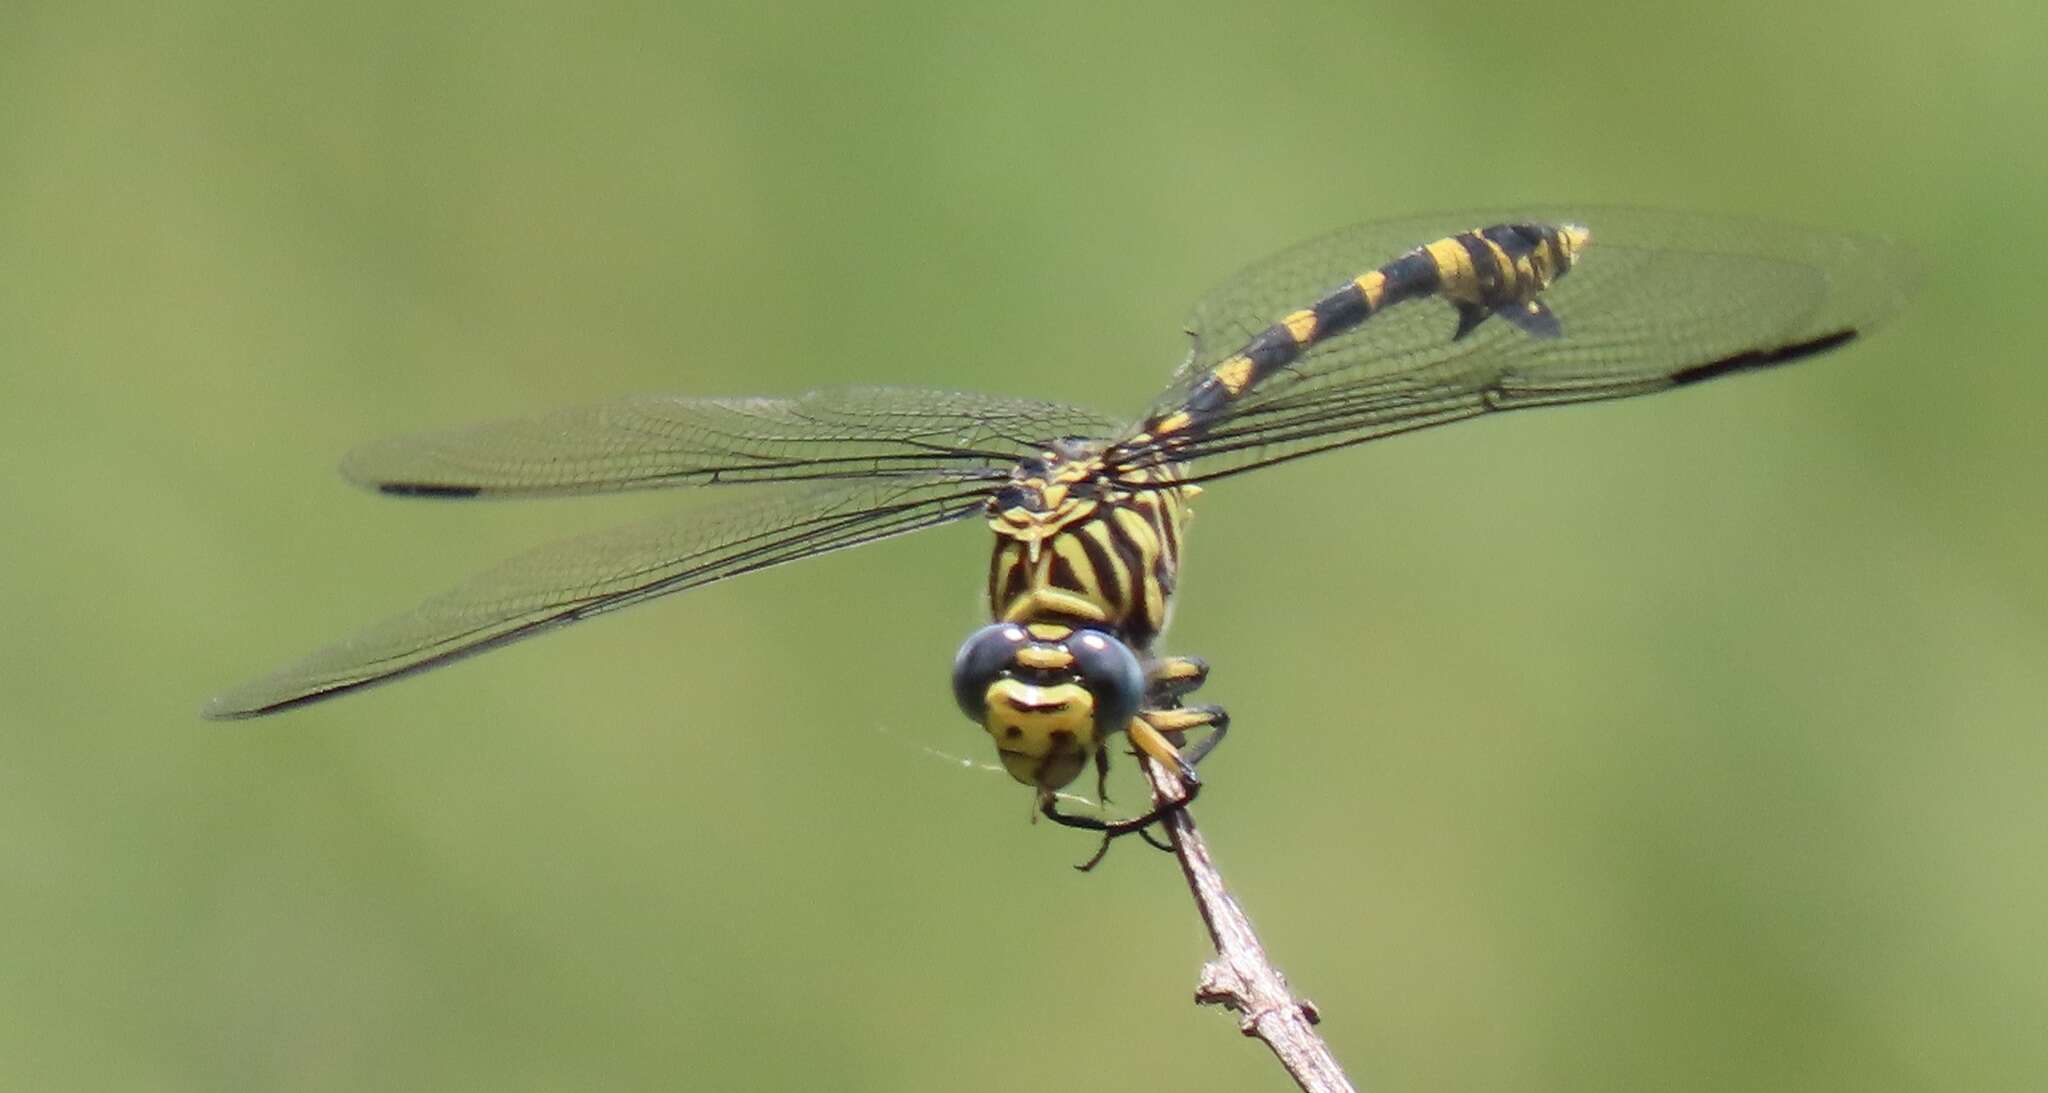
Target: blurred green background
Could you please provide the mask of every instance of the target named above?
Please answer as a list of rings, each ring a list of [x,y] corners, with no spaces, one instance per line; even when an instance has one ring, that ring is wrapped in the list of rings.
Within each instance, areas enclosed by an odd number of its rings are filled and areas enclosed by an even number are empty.
[[[987,533],[964,525],[736,581],[283,719],[219,726],[195,718],[201,700],[529,544],[673,505],[661,496],[477,507],[388,502],[339,483],[338,453],[376,436],[648,391],[781,394],[845,380],[957,386],[1136,410],[1179,358],[1184,307],[1220,276],[1295,239],[1359,219],[1455,206],[1575,199],[1707,210],[1895,236],[1926,263],[1921,297],[1878,338],[1812,364],[1656,398],[1462,425],[1231,481],[1202,498],[1170,649],[1204,654],[1238,726],[1199,813],[1241,896],[1356,1080],[1374,1090],[2026,1090],[2048,1075],[2048,622],[2041,332],[2048,29],[2036,3],[1635,5],[587,5],[583,6],[12,3],[0,12],[0,404],[8,529],[0,590],[0,1088],[30,1090],[1287,1089],[1264,1050],[1188,1000],[1206,943],[1169,858],[1125,850],[1088,878],[1068,869],[1093,843],[1025,820],[1025,790],[934,754],[983,755],[944,686],[953,646],[976,623]]]

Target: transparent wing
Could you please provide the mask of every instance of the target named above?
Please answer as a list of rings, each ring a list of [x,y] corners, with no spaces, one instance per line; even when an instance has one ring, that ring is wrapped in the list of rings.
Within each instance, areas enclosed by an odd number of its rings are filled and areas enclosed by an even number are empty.
[[[1302,455],[1494,411],[1631,396],[1794,359],[1847,342],[1902,305],[1914,281],[1910,256],[1884,242],[1693,215],[1630,209],[1538,208],[1456,213],[1363,225],[1310,241],[1244,271],[1202,299],[1191,320],[1194,350],[1153,410],[1172,410],[1215,362],[1282,315],[1425,242],[1471,228],[1511,222],[1584,223],[1593,240],[1570,273],[1543,295],[1562,327],[1562,337],[1539,340],[1502,321],[1486,321],[1465,339],[1452,341],[1457,318],[1448,304],[1428,299],[1397,305],[1311,351],[1234,402],[1222,420],[1172,454],[1194,462],[1194,481],[1215,478]]]
[[[724,504],[571,539],[518,556],[417,607],[215,699],[202,712],[209,718],[228,719],[261,715],[408,675],[615,609],[764,568],[949,522],[978,512],[989,486],[943,479],[888,479],[828,484],[764,495],[752,490]]]
[[[1057,436],[1104,436],[1125,423],[1059,404],[931,389],[861,387],[818,391],[795,398],[702,398],[639,396],[537,416],[372,442],[345,457],[342,472],[353,481],[388,493],[447,497],[548,495],[723,483],[946,475],[966,477],[1009,466]]]

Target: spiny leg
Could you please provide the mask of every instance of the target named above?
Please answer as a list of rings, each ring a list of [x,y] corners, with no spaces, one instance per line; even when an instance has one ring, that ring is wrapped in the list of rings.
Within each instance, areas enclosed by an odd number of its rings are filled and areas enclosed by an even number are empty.
[[[1207,679],[1209,668],[1205,661],[1194,657],[1169,656],[1146,662],[1146,709],[1155,712],[1178,710],[1183,696],[1201,687]],[[1098,803],[1106,807],[1111,802],[1106,787],[1109,757],[1106,748],[1097,751],[1095,758],[1098,775]],[[1214,748],[1214,735],[1201,741],[1191,752],[1183,753],[1190,767]],[[1218,733],[1227,730],[1228,719],[1218,708]],[[1164,731],[1181,731],[1174,727],[1155,723],[1154,727]]]
[[[1162,743],[1173,750],[1173,759],[1168,761],[1149,749],[1146,754],[1168,764],[1190,788],[1186,798],[1191,801],[1200,782],[1193,769],[1226,737],[1230,723],[1229,714],[1219,706],[1206,705],[1142,711],[1140,716],[1159,736]],[[1203,728],[1211,730],[1191,745],[1176,746],[1170,742],[1187,732]],[[1133,733],[1133,742],[1140,742],[1143,738]]]
[[[1228,727],[1228,716],[1220,707],[1206,706],[1143,711],[1133,719],[1127,731],[1139,753],[1173,770],[1183,790],[1177,798],[1159,801],[1154,808],[1140,816],[1122,820],[1105,820],[1092,816],[1063,813],[1057,810],[1055,796],[1049,793],[1040,797],[1041,814],[1063,825],[1102,833],[1102,844],[1090,858],[1075,868],[1088,872],[1105,857],[1110,845],[1119,837],[1135,833],[1156,849],[1169,852],[1172,847],[1149,834],[1150,826],[1191,804],[1202,786],[1193,764],[1209,752]],[[1164,736],[1168,731],[1176,734],[1203,727],[1213,731],[1184,752]]]
[[[1150,662],[1147,666],[1147,711],[1157,716],[1150,718],[1152,727],[1163,733],[1176,734],[1168,738],[1178,746],[1179,734],[1191,729],[1208,726],[1213,731],[1192,747],[1181,751],[1180,756],[1191,766],[1200,762],[1216,745],[1227,732],[1229,723],[1228,715],[1219,707],[1209,706],[1186,708],[1181,706],[1181,698],[1205,684],[1209,670],[1207,663],[1196,657],[1169,656]],[[1193,718],[1181,718],[1187,714],[1194,714]]]
[[[1136,731],[1129,734],[1135,746],[1134,755],[1147,755],[1175,770],[1189,790],[1178,804],[1154,810],[1162,816],[1190,802],[1201,785],[1192,768],[1210,753],[1228,731],[1229,717],[1220,706],[1182,706],[1182,699],[1205,684],[1209,670],[1207,663],[1197,657],[1167,656],[1147,663],[1147,705],[1140,715],[1152,733]],[[1212,730],[1192,746],[1182,746],[1185,732],[1206,727]]]
[[[1205,684],[1209,668],[1199,657],[1168,656],[1147,662],[1146,706],[1125,727],[1135,755],[1149,758],[1173,771],[1183,788],[1180,796],[1160,802],[1143,815],[1122,820],[1105,820],[1098,817],[1060,812],[1053,794],[1040,795],[1040,814],[1062,825],[1100,832],[1103,836],[1102,848],[1077,868],[1087,871],[1099,862],[1114,839],[1135,833],[1157,849],[1170,850],[1171,846],[1150,835],[1149,826],[1191,804],[1202,786],[1194,767],[1228,733],[1229,715],[1218,706],[1181,706],[1182,698]],[[1097,751],[1098,800],[1106,804],[1107,748]],[[1208,727],[1209,733],[1184,750],[1178,743],[1186,732]]]
[[[1167,656],[1146,663],[1147,686],[1146,705],[1126,726],[1126,734],[1134,746],[1133,754],[1148,757],[1174,771],[1187,791],[1176,801],[1162,804],[1141,817],[1119,821],[1059,813],[1053,795],[1041,795],[1041,812],[1056,823],[1111,833],[1111,838],[1141,828],[1190,803],[1202,785],[1193,767],[1210,752],[1227,732],[1230,718],[1222,708],[1214,706],[1182,707],[1180,699],[1205,684],[1209,669],[1205,662],[1195,657]],[[1106,748],[1097,751],[1098,801],[1107,804],[1106,783],[1108,760]],[[1185,732],[1207,727],[1212,731],[1183,752],[1178,743]]]

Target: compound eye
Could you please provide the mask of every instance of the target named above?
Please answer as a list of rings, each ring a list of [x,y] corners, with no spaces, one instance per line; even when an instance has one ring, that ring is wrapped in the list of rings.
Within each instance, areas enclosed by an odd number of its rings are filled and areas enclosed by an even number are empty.
[[[1075,659],[1075,667],[1081,683],[1095,696],[1098,729],[1105,734],[1123,729],[1140,708],[1144,697],[1144,674],[1138,659],[1124,643],[1101,631],[1080,630],[1067,639],[1066,646]]]
[[[967,638],[956,655],[952,672],[952,681],[956,702],[969,719],[981,723],[985,713],[985,697],[988,686],[1010,666],[1018,649],[1031,641],[1027,632],[1016,624],[998,623],[981,628]]]

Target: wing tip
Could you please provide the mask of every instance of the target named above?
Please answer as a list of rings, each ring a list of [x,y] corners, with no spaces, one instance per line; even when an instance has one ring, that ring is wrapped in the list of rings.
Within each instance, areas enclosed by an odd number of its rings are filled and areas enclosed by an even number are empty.
[[[386,450],[393,447],[394,442],[382,441],[363,446],[345,455],[338,468],[343,478],[353,484],[388,496],[462,499],[478,496],[484,492],[484,486],[474,482],[435,481],[436,461],[402,458],[402,452],[396,457]]]
[[[213,697],[200,708],[199,716],[206,721],[227,722],[247,720],[269,716],[356,689],[361,683],[289,689],[276,685],[273,681],[263,680]]]
[[[1686,386],[1738,372],[1774,367],[1803,359],[1838,348],[1858,338],[1862,332],[1857,328],[1849,327],[1778,347],[1751,350],[1677,370],[1668,376],[1674,386]]]
[[[270,712],[268,708],[252,707],[246,703],[237,701],[230,695],[221,695],[208,700],[199,710],[199,716],[204,720],[218,722],[227,722],[251,719]]]
[[[389,481],[374,481],[363,483],[379,493],[388,496],[457,499],[479,497],[484,491],[482,487],[471,485],[459,485],[425,482]]]

